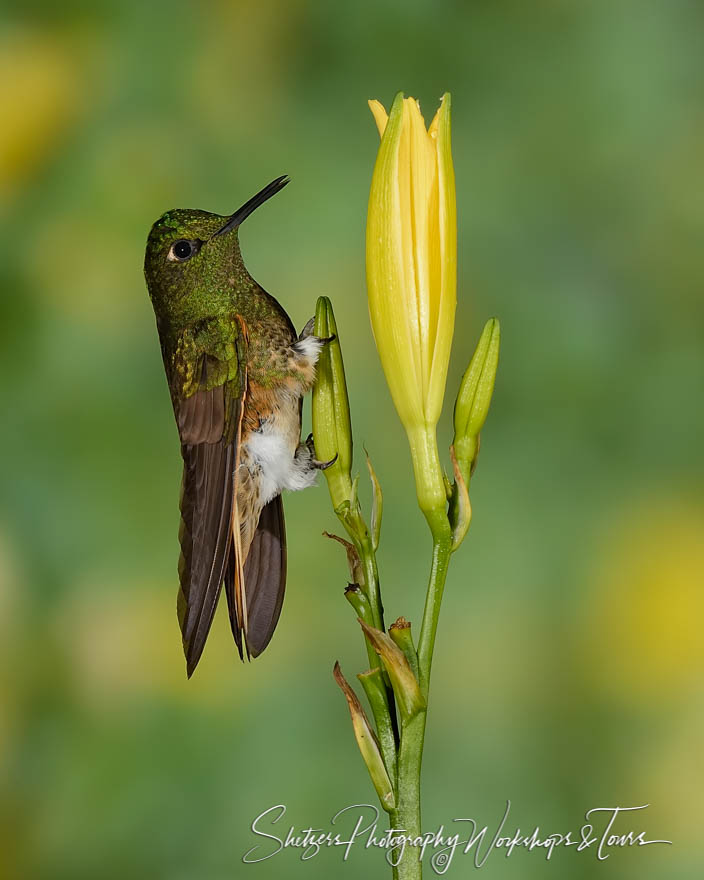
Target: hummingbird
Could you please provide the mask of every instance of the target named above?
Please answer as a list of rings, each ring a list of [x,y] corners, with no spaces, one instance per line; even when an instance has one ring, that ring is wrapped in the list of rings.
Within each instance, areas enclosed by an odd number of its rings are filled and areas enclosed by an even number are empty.
[[[239,224],[290,181],[286,175],[272,181],[228,217],[193,209],[170,209],[155,222],[148,236],[144,267],[148,290],[153,305],[164,366],[180,440],[183,468],[181,504],[178,612],[188,677],[194,673],[206,642],[221,589],[224,584],[232,633],[241,658],[258,656],[267,647],[279,619],[286,582],[286,538],[281,490],[301,490],[314,484],[317,472],[333,463],[316,461],[312,437],[301,443],[302,397],[312,386],[320,350],[328,340],[314,336],[312,318],[298,335],[284,308],[251,277],[244,264],[238,237]]]

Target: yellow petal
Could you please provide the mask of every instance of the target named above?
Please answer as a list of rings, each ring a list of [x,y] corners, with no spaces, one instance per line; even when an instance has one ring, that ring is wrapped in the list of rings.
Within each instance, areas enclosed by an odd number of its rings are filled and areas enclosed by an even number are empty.
[[[403,243],[409,232],[403,228],[411,223],[407,211],[401,209],[408,200],[408,187],[400,186],[399,170],[408,153],[407,138],[403,132],[403,95],[399,93],[393,103],[380,145],[372,179],[369,202],[366,240],[368,297],[371,321],[377,347],[394,403],[404,425],[423,423],[418,328],[414,310],[410,307],[415,301],[415,293],[407,288],[404,264]]]
[[[435,138],[437,135],[437,130],[439,122],[442,106],[446,98],[450,99],[449,98],[449,93],[445,93],[441,99],[439,107],[434,116],[428,129],[428,133],[430,137]]]
[[[418,320],[418,292],[416,288],[416,278],[413,249],[414,226],[411,173],[412,145],[408,100],[404,99],[401,110],[401,124],[398,151],[398,158],[395,173],[398,197],[397,210],[393,219],[395,228],[397,268],[400,274],[400,288],[404,303],[404,311],[412,346],[415,364],[415,377],[421,401],[424,395],[420,328]]]
[[[388,120],[388,115],[382,104],[377,99],[367,101],[374,118],[381,138],[383,136]]]
[[[451,96],[446,92],[438,112],[435,135],[438,175],[438,234],[435,239],[439,246],[439,270],[440,274],[439,297],[439,306],[434,344],[429,397],[429,418],[439,418],[445,386],[455,318],[457,275],[457,230],[455,180],[451,149]]]
[[[425,402],[429,392],[432,355],[437,317],[437,299],[439,295],[439,274],[437,270],[437,258],[433,253],[437,248],[437,171],[435,145],[428,135],[417,101],[413,99],[405,99],[405,123],[408,127],[410,152],[409,163],[409,177],[410,195],[409,204],[410,234],[406,244],[410,270],[414,274],[408,285],[414,289],[421,360],[422,394]]]

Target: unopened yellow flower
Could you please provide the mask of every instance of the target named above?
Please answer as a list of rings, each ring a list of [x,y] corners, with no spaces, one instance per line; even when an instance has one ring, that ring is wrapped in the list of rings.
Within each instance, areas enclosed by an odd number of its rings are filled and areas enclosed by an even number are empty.
[[[411,442],[419,499],[424,510],[444,504],[444,493],[433,433],[441,412],[454,325],[457,263],[455,186],[450,137],[450,95],[446,93],[430,126],[427,130],[417,101],[397,94],[388,116],[379,101],[369,102],[382,138],[372,179],[368,212],[366,247],[368,299],[375,340],[392,398]]]

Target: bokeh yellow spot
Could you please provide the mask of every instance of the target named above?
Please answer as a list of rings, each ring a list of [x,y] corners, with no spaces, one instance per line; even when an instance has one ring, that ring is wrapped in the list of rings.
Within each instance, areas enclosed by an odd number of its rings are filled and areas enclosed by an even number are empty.
[[[586,660],[595,684],[606,694],[624,703],[636,703],[661,709],[664,704],[685,699],[700,687],[704,670],[704,640],[701,633],[704,613],[704,510],[671,497],[655,497],[640,505],[611,530],[598,554],[589,608],[584,617]]]
[[[20,184],[33,175],[52,150],[71,119],[78,100],[78,80],[76,67],[67,46],[48,37],[30,33],[13,31],[7,33],[0,43],[0,80],[3,84],[3,119],[0,128],[0,195],[3,200]]]
[[[78,584],[57,615],[54,624],[57,640],[66,659],[73,685],[83,704],[98,715],[125,711],[146,698],[217,708],[229,705],[232,695],[225,684],[235,680],[239,695],[256,683],[261,687],[261,679],[254,679],[240,661],[229,631],[224,608],[217,614],[204,658],[193,680],[187,680],[176,616],[175,588],[163,588],[148,581],[126,591],[102,572]]]

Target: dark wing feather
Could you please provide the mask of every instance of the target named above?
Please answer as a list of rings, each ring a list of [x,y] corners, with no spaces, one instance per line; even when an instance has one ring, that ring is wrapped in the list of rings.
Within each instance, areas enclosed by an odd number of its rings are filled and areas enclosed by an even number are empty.
[[[234,486],[238,437],[237,431],[246,393],[246,334],[243,321],[234,315],[229,328],[236,344],[229,361],[219,356],[223,351],[232,352],[234,348],[211,350],[207,333],[184,336],[183,349],[196,364],[195,370],[186,372],[178,359],[174,360],[171,375],[172,394],[184,465],[181,499],[181,509],[178,613],[187,665],[187,675],[191,676],[200,658],[210,629],[231,551]],[[191,384],[179,383],[181,375],[187,375]],[[194,389],[192,375],[197,377]]]
[[[192,445],[204,443],[213,444],[221,440],[225,427],[225,386],[221,385],[208,391],[202,390],[179,402],[177,413],[177,421],[182,445]]]
[[[264,507],[244,565],[244,578],[247,603],[247,624],[246,647],[249,656],[256,657],[264,651],[270,641],[278,621],[283,602],[286,580],[286,564],[287,556],[284,515],[282,498],[279,494]],[[242,657],[242,623],[238,620],[234,596],[235,564],[234,554],[232,553],[225,578],[226,592],[230,614],[231,629]]]
[[[191,676],[200,658],[212,621],[230,549],[233,488],[234,443],[221,440],[216,443],[189,444],[182,446],[184,469],[181,500],[181,525],[179,535],[182,553],[179,563],[180,588],[178,600],[178,612],[187,664],[187,675]]]

